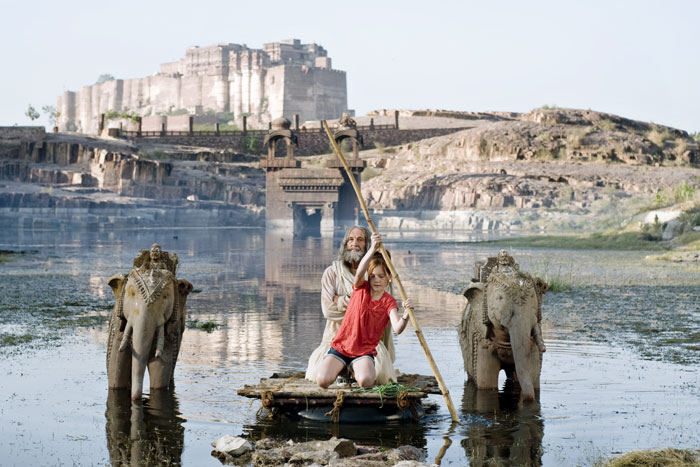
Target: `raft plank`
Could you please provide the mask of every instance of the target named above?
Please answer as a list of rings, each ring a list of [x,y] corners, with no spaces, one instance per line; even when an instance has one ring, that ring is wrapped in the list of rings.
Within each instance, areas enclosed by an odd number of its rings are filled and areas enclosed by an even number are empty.
[[[262,378],[257,385],[247,385],[237,391],[239,395],[250,398],[262,399],[264,393],[271,393],[276,405],[306,405],[310,406],[325,405],[331,405],[336,400],[338,391],[343,391],[345,403],[356,405],[381,405],[385,403],[391,405],[396,403],[395,397],[387,397],[375,392],[351,392],[358,387],[339,387],[334,384],[327,389],[321,389],[313,382],[306,380],[303,372],[275,373],[269,378]],[[400,374],[397,379],[400,384],[421,388],[422,391],[408,392],[406,397],[413,400],[426,398],[428,394],[440,394],[440,390],[436,380],[433,376]]]

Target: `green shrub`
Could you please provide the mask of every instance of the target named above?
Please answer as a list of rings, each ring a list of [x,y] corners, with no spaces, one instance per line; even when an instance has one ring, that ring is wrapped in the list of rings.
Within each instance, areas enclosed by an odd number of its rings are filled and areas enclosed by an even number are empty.
[[[169,160],[170,158],[168,154],[161,150],[154,150],[152,151],[139,151],[138,154],[140,158],[151,160],[156,160],[160,161]]]
[[[651,129],[646,133],[646,138],[656,145],[660,147],[664,146],[666,141],[673,139],[673,135],[671,133],[668,129],[663,129],[658,126],[652,122],[650,125]]]
[[[574,129],[568,133],[566,138],[567,142],[567,146],[571,148],[578,148],[582,146],[583,139],[591,132],[591,127],[581,127]]]
[[[139,120],[140,116],[137,112],[126,110],[119,112],[112,110],[105,112],[104,117],[106,121],[117,119],[127,119],[136,122]]]
[[[680,185],[678,185],[674,191],[674,200],[679,203],[689,201],[695,198],[695,194],[696,190],[695,188],[688,185],[687,181],[683,181]]]
[[[372,167],[366,167],[362,173],[361,174],[361,179],[363,182],[371,179],[379,175],[380,173],[378,170]]]

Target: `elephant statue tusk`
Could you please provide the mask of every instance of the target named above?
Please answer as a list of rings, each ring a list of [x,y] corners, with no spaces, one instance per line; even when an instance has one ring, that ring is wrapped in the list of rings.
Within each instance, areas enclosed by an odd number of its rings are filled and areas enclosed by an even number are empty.
[[[164,345],[164,325],[160,325],[157,329],[157,342],[155,354],[155,358],[158,358],[162,356]]]
[[[534,338],[540,352],[546,352],[546,347],[543,340],[539,326],[534,326],[533,331]]]
[[[133,332],[133,326],[131,322],[127,322],[127,325],[121,342],[119,347],[119,351],[121,352],[125,350],[129,344],[132,332]]]

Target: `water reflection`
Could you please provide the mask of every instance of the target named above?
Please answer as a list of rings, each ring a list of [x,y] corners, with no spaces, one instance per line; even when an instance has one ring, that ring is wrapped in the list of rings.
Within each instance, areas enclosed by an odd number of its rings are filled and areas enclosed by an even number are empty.
[[[472,382],[465,382],[462,409],[468,423],[464,425],[467,429],[462,433],[466,436],[461,442],[471,466],[495,465],[532,466],[541,466],[542,462],[544,427],[538,393],[534,402],[521,402],[519,391],[513,386],[513,382],[507,380],[502,391],[488,390],[478,390]]]
[[[289,417],[285,415],[277,418],[258,417],[257,423],[244,426],[244,433],[255,440],[267,438],[292,439],[296,442],[309,441],[319,439],[327,439],[333,436],[340,438],[352,439],[355,443],[389,448],[393,448],[403,445],[410,445],[420,448],[426,447],[426,427],[424,423],[356,424],[343,424],[312,421]]]
[[[180,417],[178,402],[173,390],[151,390],[150,397],[142,402],[131,403],[129,389],[122,390],[110,390],[108,395],[106,415],[106,435],[110,461],[113,466],[132,465],[144,466],[155,465],[180,465],[184,444],[184,419]]]

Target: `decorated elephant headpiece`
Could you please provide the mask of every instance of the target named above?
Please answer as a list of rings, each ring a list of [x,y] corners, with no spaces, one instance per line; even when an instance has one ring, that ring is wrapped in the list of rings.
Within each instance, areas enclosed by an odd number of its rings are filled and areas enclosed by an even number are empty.
[[[478,261],[475,265],[475,278],[472,279],[472,283],[463,293],[466,298],[471,301],[478,292],[482,292],[482,320],[485,325],[489,323],[486,291],[488,287],[502,287],[515,303],[523,304],[534,290],[538,303],[537,321],[541,322],[542,316],[541,312],[542,296],[548,289],[548,284],[539,277],[533,277],[528,273],[520,271],[518,263],[504,250],[499,250],[497,257],[490,257],[484,261]]]

